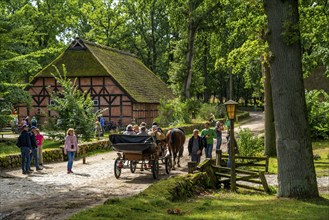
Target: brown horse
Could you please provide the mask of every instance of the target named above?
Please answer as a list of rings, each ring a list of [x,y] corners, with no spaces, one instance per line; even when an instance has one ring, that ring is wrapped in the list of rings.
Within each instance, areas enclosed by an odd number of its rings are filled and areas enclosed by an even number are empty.
[[[166,135],[166,140],[170,155],[174,157],[173,158],[172,169],[175,170],[176,161],[176,157],[178,160],[177,163],[178,168],[179,166],[180,168],[180,157],[182,157],[184,148],[185,138],[185,134],[183,130],[181,129],[174,128],[174,129],[168,131]],[[178,158],[177,158],[177,154],[178,154]]]

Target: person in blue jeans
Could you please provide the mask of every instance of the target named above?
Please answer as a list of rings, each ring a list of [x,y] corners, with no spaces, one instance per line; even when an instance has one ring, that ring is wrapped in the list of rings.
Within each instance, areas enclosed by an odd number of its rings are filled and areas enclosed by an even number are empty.
[[[67,134],[65,138],[64,152],[65,156],[67,153],[68,157],[67,172],[69,174],[74,172],[72,170],[75,154],[79,152],[78,143],[76,135],[74,134],[74,130],[73,128],[69,128],[67,132]]]
[[[198,165],[200,162],[200,158],[202,154],[203,147],[203,142],[202,138],[198,135],[199,130],[198,129],[194,129],[193,131],[193,135],[189,140],[188,144],[188,148],[189,156],[191,156],[191,161],[196,162]]]
[[[30,162],[31,144],[30,135],[28,132],[29,127],[28,126],[26,123],[24,126],[23,124],[23,130],[20,135],[19,137],[16,145],[21,149],[21,163],[22,173],[25,174],[29,174],[30,172]]]
[[[224,130],[223,125],[220,121],[217,121],[216,124],[215,130],[217,142],[216,145],[216,151],[219,150],[222,143],[222,131]]]
[[[213,144],[213,139],[217,137],[216,136],[214,129],[210,128],[210,122],[207,121],[205,124],[205,128],[201,131],[201,137],[205,137],[206,139],[206,143],[207,143],[205,147],[205,154],[206,158],[210,158],[211,160],[212,156]]]
[[[30,155],[30,164],[32,161],[32,156],[34,159],[34,163],[36,167],[37,172],[38,171],[43,169],[41,168],[40,167],[38,161],[37,148],[36,135],[35,137],[36,131],[36,127],[34,126],[31,127],[30,137],[31,141],[32,153]],[[34,171],[31,169],[30,169],[30,171]],[[31,165],[29,166],[31,167]]]

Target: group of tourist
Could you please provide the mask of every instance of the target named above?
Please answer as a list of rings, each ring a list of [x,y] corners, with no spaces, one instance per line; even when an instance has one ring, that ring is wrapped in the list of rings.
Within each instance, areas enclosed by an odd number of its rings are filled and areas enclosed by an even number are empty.
[[[217,120],[215,128],[210,128],[210,123],[211,122],[207,121],[204,126],[206,127],[202,130],[200,136],[199,134],[199,130],[194,128],[193,132],[193,136],[189,139],[188,146],[188,151],[192,161],[199,163],[202,154],[202,150],[204,149],[206,158],[212,158],[212,154],[214,139],[216,138],[217,142],[216,146],[216,150],[219,150],[222,143],[222,131],[224,130],[224,126],[222,122]]]
[[[20,148],[21,152],[21,166],[23,174],[29,174],[34,171],[31,167],[32,158],[34,158],[34,163],[37,171],[42,170],[43,168],[42,144],[44,139],[43,135],[41,134],[39,129],[32,125],[31,130],[27,124],[22,125],[22,131],[20,134],[16,145]],[[65,139],[64,150],[64,154],[68,156],[67,173],[69,174],[74,172],[72,170],[75,154],[79,152],[78,141],[73,128],[69,128],[66,135]]]
[[[147,135],[152,136],[156,136],[156,138],[157,140],[161,140],[165,139],[165,136],[162,131],[161,128],[159,128],[157,123],[155,122],[152,123],[152,127],[149,129],[146,128],[147,124],[144,122],[143,121],[140,125],[134,124],[136,125],[128,124],[126,128],[126,129],[123,133],[123,134],[128,135],[134,135],[143,136]]]
[[[22,131],[17,141],[17,145],[21,150],[21,154],[22,160],[21,165],[23,174],[28,174],[32,172],[31,165],[32,158],[34,158],[34,162],[37,171],[42,169],[43,162],[42,151],[43,134],[40,134],[40,130],[36,127],[37,123],[36,119],[33,117],[31,121],[31,128],[29,129],[30,124],[27,116],[22,122]],[[188,151],[192,161],[199,163],[204,148],[205,158],[212,158],[212,155],[214,139],[216,138],[217,142],[216,146],[216,150],[220,149],[222,141],[222,132],[224,129],[224,125],[221,121],[217,121],[215,128],[210,128],[210,122],[208,121],[204,124],[204,128],[199,135],[199,129],[193,129],[193,135],[188,142]],[[64,154],[68,156],[67,172],[68,174],[73,173],[72,168],[75,155],[79,152],[78,141],[73,128],[69,128],[66,134],[64,148]],[[145,135],[156,136],[156,139],[161,140],[165,139],[165,135],[154,121],[150,129],[146,128],[147,124],[143,122],[139,125],[128,124],[123,134],[128,135]],[[97,137],[100,137],[100,133],[103,133],[103,129],[100,121],[97,121],[95,128]]]
[[[40,131],[37,127],[33,126],[29,130],[29,126],[27,123],[22,125],[22,129],[23,129],[19,137],[16,145],[20,148],[21,152],[21,161],[22,173],[24,174],[28,174],[34,171],[31,168],[31,162],[33,157],[34,159],[34,163],[37,171],[42,169],[43,164],[42,147],[43,140],[44,138]]]

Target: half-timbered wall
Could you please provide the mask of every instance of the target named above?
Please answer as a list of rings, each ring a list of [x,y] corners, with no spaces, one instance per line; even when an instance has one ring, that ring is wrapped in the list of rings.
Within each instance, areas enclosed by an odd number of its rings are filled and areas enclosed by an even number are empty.
[[[94,111],[101,110],[106,122],[112,121],[118,124],[120,119],[122,121],[122,125],[126,125],[132,122],[133,118],[138,124],[143,121],[149,124],[151,124],[153,120],[157,115],[157,103],[152,104],[138,103],[133,103],[129,95],[125,94],[119,86],[117,86],[109,76],[101,76],[99,77],[77,77],[76,82],[81,91],[87,91],[90,95],[94,103]],[[44,77],[42,78],[36,78],[33,85],[28,90],[33,99],[32,108],[28,109],[24,106],[19,107],[18,112],[21,120],[27,116],[32,116],[37,115],[39,119],[40,123],[42,123],[47,120],[47,118],[56,116],[55,112],[49,111],[46,106],[51,103],[50,92],[62,90],[54,78],[48,78]]]
[[[133,114],[133,118],[135,118],[137,124],[140,124],[141,122],[145,122],[150,125],[157,116],[158,114],[158,109],[157,111],[158,104],[156,103],[151,104],[149,103],[133,103],[133,108],[132,110]]]

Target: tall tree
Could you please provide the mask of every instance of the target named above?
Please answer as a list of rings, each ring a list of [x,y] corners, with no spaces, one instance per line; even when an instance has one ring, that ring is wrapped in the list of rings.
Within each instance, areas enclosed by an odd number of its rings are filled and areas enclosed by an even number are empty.
[[[82,21],[86,21],[90,29],[85,32],[81,33],[83,37],[89,40],[97,42],[104,45],[113,47],[120,48],[120,37],[119,35],[123,34],[120,28],[125,25],[124,16],[120,16],[120,7],[112,0],[108,1],[98,0],[93,0],[89,1],[80,2],[81,6],[79,9],[78,20]],[[75,30],[76,32],[86,26],[85,22],[80,22],[80,28]],[[75,2],[74,6],[78,7],[79,3]]]
[[[268,156],[276,156],[276,145],[275,138],[276,140],[275,129],[274,117],[273,106],[272,94],[270,78],[270,68],[267,57],[265,54],[263,57],[262,55],[262,69],[264,84],[264,96],[265,118],[265,125],[264,134],[265,132],[264,139],[265,150],[264,154]]]
[[[166,0],[151,0],[147,1],[141,0],[123,0],[122,3],[123,10],[126,14],[126,24],[128,28],[128,37],[126,41],[127,47],[129,47],[131,52],[136,53],[149,68],[167,82],[168,78],[167,73],[169,66],[168,54],[170,50],[170,30],[168,12],[169,6],[168,8]]]
[[[181,0],[179,1],[173,1],[170,6],[172,10],[171,10],[170,14],[171,22],[172,26],[179,30],[179,39],[176,43],[175,48],[177,55],[182,56],[175,60],[171,70],[174,76],[172,80],[183,84],[178,86],[178,90],[183,99],[187,99],[196,94],[193,90],[193,61],[195,53],[195,42],[197,34],[200,28],[211,21],[210,17],[217,15],[216,11],[220,5],[220,1],[216,2],[208,0],[197,1],[195,0]]]
[[[276,145],[278,157],[278,184],[279,182],[278,196],[283,197],[296,197],[301,198],[314,197],[318,197],[318,191],[314,165],[311,141],[307,120],[305,97],[302,70],[302,56],[299,23],[298,0],[289,0],[281,1],[267,0],[263,2],[268,19],[268,25],[269,29],[268,40],[271,53],[270,61],[271,73],[271,81],[273,100],[273,107],[275,120],[276,138]]]
[[[192,83],[192,70],[194,51],[194,45],[196,34],[202,22],[206,21],[213,12],[220,6],[220,2],[215,3],[211,2],[203,1],[189,0],[187,3],[187,9],[186,13],[187,17],[187,31],[188,35],[187,54],[186,56],[187,60],[187,76],[185,81],[184,90],[184,95],[188,100],[191,96],[190,88]]]

